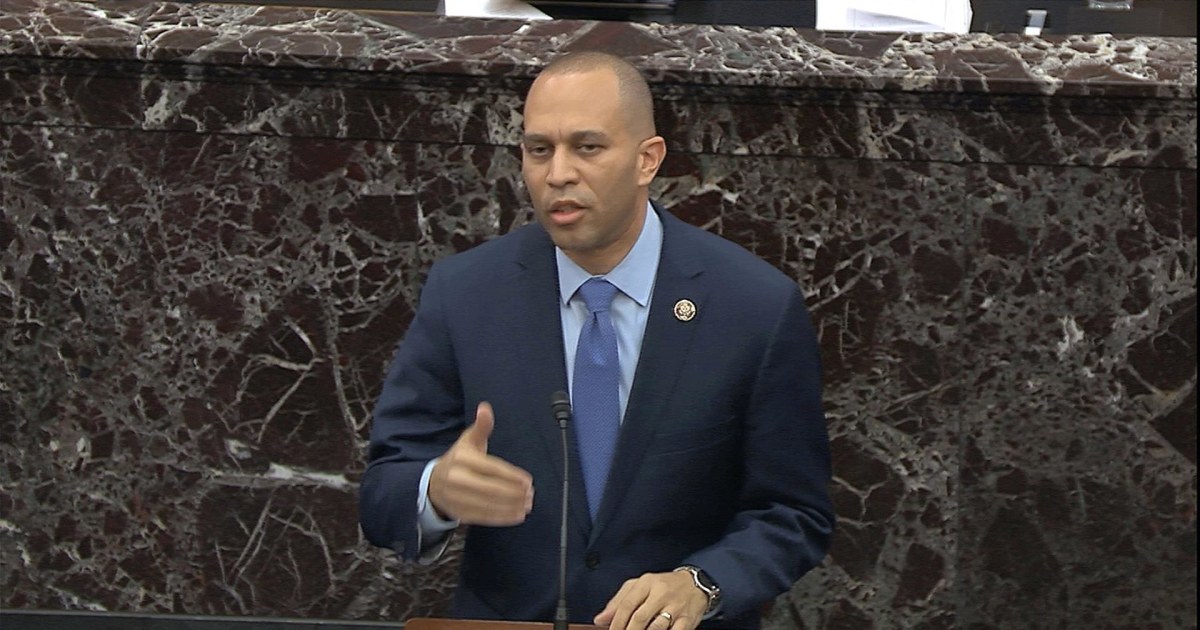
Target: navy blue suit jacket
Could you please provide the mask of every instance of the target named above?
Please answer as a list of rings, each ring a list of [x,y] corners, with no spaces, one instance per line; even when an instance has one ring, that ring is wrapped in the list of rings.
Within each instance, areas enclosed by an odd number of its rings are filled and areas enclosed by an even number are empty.
[[[761,604],[787,589],[826,554],[834,522],[827,491],[831,465],[820,393],[818,348],[801,293],[793,281],[742,248],[660,211],[664,230],[662,253],[641,353],[606,492],[594,523],[589,516],[576,454],[571,454],[568,581],[572,622],[590,622],[626,579],[691,563],[704,568],[723,589],[723,625],[755,628]],[[544,228],[533,224],[434,265],[426,282],[418,312],[392,363],[373,417],[368,465],[360,490],[360,519],[367,539],[411,559],[419,555],[416,516],[418,480],[427,461],[445,452],[472,418],[480,400],[492,403],[496,420],[488,451],[533,474],[535,503],[525,523],[514,527],[469,527],[466,536],[461,577],[451,612],[458,617],[550,621],[556,604],[562,461],[560,433],[551,410],[551,392],[567,389],[554,248]],[[699,311],[690,322],[675,317],[674,306],[679,299],[691,300]]]

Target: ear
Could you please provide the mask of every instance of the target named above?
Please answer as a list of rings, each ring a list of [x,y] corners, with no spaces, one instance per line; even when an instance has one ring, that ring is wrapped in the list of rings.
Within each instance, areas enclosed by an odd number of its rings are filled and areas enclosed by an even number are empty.
[[[648,186],[655,177],[666,155],[665,140],[660,136],[654,136],[643,141],[639,146],[638,186]]]

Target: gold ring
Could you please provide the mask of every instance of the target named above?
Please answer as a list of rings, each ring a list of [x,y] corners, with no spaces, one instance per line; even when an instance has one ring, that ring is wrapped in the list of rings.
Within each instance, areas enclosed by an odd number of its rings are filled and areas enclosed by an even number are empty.
[[[673,621],[673,615],[666,611],[661,611],[658,616],[665,618],[670,625]]]

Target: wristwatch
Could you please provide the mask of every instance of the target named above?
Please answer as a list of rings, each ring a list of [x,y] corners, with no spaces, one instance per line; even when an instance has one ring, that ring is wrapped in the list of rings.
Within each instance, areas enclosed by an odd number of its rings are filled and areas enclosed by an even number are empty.
[[[721,590],[718,586],[705,571],[693,565],[684,565],[674,570],[677,572],[682,571],[689,572],[693,580],[694,585],[704,593],[708,598],[708,605],[704,613],[706,617],[718,608],[720,603],[721,595]]]

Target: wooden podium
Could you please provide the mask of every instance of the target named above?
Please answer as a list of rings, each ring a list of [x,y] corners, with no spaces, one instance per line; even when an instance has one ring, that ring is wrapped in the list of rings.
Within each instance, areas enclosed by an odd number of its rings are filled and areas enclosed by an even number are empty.
[[[426,618],[414,618],[405,622],[405,630],[548,630],[554,626],[551,622],[521,622]],[[607,630],[599,626],[583,624],[569,624],[569,630]]]

